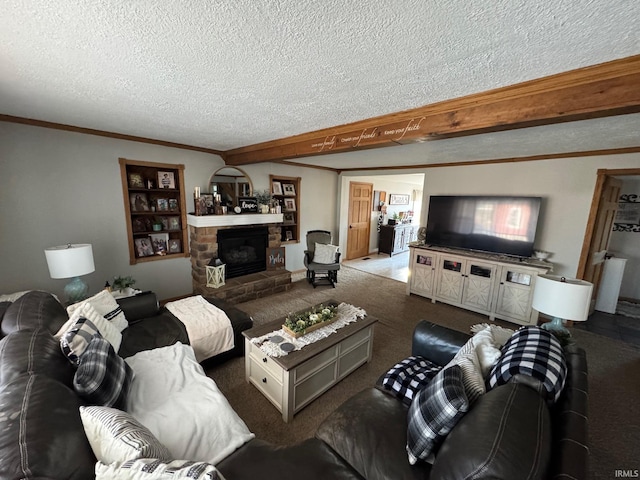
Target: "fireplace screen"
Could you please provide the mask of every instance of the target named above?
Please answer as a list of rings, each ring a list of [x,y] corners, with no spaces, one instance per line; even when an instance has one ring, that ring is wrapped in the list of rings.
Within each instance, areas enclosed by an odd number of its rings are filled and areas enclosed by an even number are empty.
[[[268,227],[252,227],[250,228],[241,228],[225,229],[217,231],[218,247],[218,256],[226,266],[226,278],[228,279],[266,270],[266,251],[268,244]]]

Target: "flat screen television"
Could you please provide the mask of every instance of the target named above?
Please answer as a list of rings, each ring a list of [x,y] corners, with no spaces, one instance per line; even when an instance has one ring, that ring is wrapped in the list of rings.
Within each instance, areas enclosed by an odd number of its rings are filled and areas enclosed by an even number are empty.
[[[520,257],[528,257],[532,255],[541,201],[541,197],[499,196],[431,196],[429,205],[425,244],[501,254]]]

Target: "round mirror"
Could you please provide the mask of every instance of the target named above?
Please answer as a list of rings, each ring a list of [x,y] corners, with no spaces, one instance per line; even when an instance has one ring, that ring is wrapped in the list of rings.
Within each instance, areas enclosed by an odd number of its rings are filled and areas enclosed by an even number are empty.
[[[217,170],[211,177],[209,181],[210,187],[210,193],[215,195],[220,193],[222,205],[230,207],[238,205],[238,197],[251,196],[253,191],[251,180],[247,174],[238,168],[225,166]]]

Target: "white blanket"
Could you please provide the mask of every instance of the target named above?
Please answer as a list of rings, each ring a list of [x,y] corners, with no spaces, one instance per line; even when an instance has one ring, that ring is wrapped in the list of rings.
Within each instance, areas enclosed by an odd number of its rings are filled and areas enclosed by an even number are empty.
[[[165,307],[185,325],[191,344],[195,352],[197,361],[201,362],[206,359],[234,348],[234,335],[230,320],[224,311],[214,306],[199,295],[167,303]]]
[[[212,379],[207,377],[195,358],[192,347],[178,343],[174,345],[141,352],[125,360],[133,370],[134,374],[126,404],[126,410],[151,431],[169,450],[173,458],[207,462],[216,464],[242,445],[255,437],[229,404]]]

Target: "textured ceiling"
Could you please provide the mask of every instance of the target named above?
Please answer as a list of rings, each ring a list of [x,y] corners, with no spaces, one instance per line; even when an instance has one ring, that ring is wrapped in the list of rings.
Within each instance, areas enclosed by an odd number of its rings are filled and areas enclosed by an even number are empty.
[[[227,150],[429,104],[640,53],[640,3],[636,0],[597,1],[589,0],[434,0],[372,1],[304,0],[142,1],[118,0],[81,2],[66,0],[3,0],[0,18],[0,114],[10,115],[221,150]],[[599,149],[638,143],[639,115],[627,115],[618,119],[581,121],[576,134],[571,126],[537,127],[539,138],[551,139],[543,150],[553,146],[569,151],[589,149],[577,144],[585,137]],[[516,131],[429,142],[429,156],[442,148],[442,162],[480,153],[491,158],[541,153],[524,151],[522,131]],[[311,159],[312,163],[329,164],[331,155]],[[355,152],[355,160],[367,152]]]

